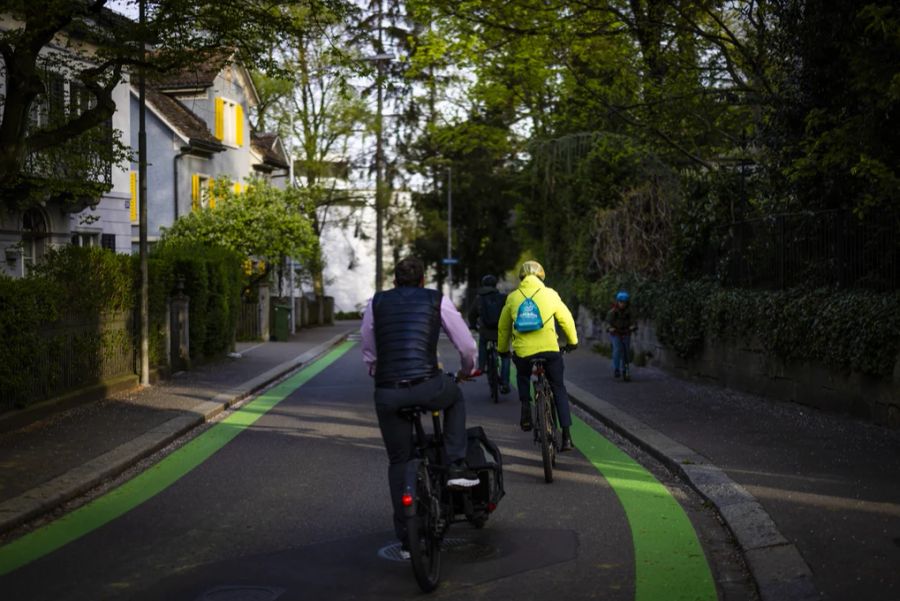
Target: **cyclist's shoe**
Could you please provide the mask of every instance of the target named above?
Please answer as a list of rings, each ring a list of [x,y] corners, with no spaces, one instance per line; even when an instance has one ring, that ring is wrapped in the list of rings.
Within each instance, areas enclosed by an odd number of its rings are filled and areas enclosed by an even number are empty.
[[[564,452],[571,451],[574,445],[573,444],[569,428],[563,428],[562,433],[562,439],[560,448],[560,452]]]
[[[614,378],[619,378],[621,374],[620,370],[619,369],[615,369],[614,372]]]
[[[478,485],[480,481],[477,474],[470,470],[464,461],[457,461],[450,465],[448,469],[448,477],[447,486],[450,488],[470,488]]]
[[[407,543],[402,543],[399,554],[402,560],[407,560],[411,559],[411,554]]]
[[[527,403],[522,403],[521,411],[520,424],[521,429],[526,432],[531,431],[533,427],[532,420],[530,405]]]
[[[500,389],[500,393],[503,394],[507,394],[509,393],[511,389],[509,384],[501,384]]]

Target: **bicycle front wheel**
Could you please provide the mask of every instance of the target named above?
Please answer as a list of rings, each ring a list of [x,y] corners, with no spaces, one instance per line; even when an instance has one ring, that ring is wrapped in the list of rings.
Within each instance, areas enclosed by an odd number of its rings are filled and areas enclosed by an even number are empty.
[[[425,464],[420,464],[417,482],[417,510],[415,515],[407,518],[407,535],[413,571],[420,589],[424,592],[430,592],[437,588],[440,579],[441,557],[441,542],[437,526],[440,518],[439,514],[439,505],[434,498],[428,479],[428,474]]]
[[[536,426],[541,449],[545,483],[553,483],[553,467],[555,463],[555,450],[553,438],[553,416],[549,391],[544,384],[535,390],[535,402]]]

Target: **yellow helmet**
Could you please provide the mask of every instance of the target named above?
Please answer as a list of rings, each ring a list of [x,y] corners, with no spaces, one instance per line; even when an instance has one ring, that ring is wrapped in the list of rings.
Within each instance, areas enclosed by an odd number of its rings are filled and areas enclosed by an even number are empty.
[[[545,278],[545,273],[543,267],[536,261],[530,260],[525,262],[520,266],[519,278],[522,279],[529,275],[535,275],[543,281]]]

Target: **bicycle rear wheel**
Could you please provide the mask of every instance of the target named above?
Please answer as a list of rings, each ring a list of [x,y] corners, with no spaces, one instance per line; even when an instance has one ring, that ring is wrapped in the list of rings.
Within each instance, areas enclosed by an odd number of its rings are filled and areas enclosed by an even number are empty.
[[[440,579],[441,557],[441,542],[437,527],[439,519],[439,505],[434,498],[428,478],[428,473],[424,464],[420,464],[417,480],[417,508],[416,515],[407,518],[407,535],[413,571],[420,589],[424,592],[430,592],[437,588]]]
[[[499,403],[499,389],[498,358],[496,351],[490,350],[488,353],[487,370],[488,368],[488,381],[490,388],[490,392],[491,398],[494,403]]]
[[[545,382],[535,389],[535,402],[536,426],[541,447],[545,483],[553,483],[553,467],[555,463],[555,449],[553,441],[553,418],[550,393]]]

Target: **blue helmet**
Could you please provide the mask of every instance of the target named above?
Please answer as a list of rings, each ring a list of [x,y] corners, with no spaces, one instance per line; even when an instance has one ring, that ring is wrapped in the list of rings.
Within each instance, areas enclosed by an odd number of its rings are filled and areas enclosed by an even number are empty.
[[[616,300],[620,302],[628,302],[630,299],[630,295],[625,291],[623,290],[618,292],[616,296]]]

